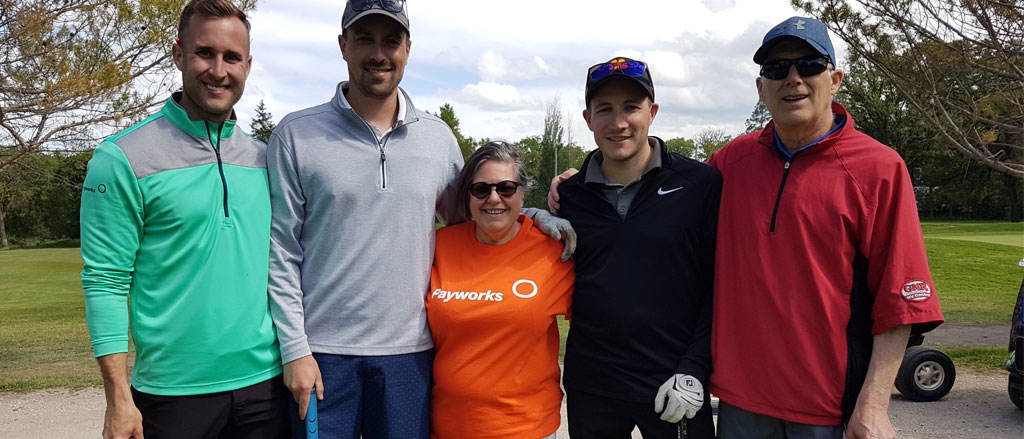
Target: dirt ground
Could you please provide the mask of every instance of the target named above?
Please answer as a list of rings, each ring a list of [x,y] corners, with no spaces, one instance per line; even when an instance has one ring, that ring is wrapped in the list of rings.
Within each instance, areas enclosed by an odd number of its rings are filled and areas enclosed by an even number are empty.
[[[944,323],[934,330],[925,334],[925,343],[934,344],[946,346],[965,346],[994,345],[1007,346],[1009,341],[1010,328],[1009,317],[1006,324],[975,324],[953,323]]]
[[[916,403],[905,400],[895,390],[889,413],[901,439],[1019,439],[1024,436],[1024,413],[1013,406],[1006,393],[1007,377],[1005,373],[981,373],[970,371],[958,371],[957,381],[951,393],[939,401],[928,403]],[[28,393],[0,393],[0,437],[23,438],[91,439],[100,437],[104,407],[103,391],[97,387],[78,391],[60,390],[47,390]],[[558,437],[567,438],[564,421]],[[641,436],[634,433],[635,439]]]

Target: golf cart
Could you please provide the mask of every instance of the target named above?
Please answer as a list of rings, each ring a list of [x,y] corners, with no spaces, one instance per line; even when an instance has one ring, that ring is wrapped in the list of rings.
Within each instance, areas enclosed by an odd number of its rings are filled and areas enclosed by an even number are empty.
[[[1018,295],[1011,322],[1012,322],[1009,346],[1010,356],[1006,364],[1006,368],[1009,372],[1008,385],[1008,393],[1010,398],[1018,409],[1024,409],[1024,314],[1024,305],[1024,282],[1022,282]],[[1024,260],[1022,260],[1020,265],[1024,266]]]
[[[937,349],[921,346],[925,335],[920,334],[911,336],[895,381],[895,385],[902,395],[911,401],[928,402],[937,400],[947,395],[955,382],[956,374],[955,367],[951,359],[943,352]]]

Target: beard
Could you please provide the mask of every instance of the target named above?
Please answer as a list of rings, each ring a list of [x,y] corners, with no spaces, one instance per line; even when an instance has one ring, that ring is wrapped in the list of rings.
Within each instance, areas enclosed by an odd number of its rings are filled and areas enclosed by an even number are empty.
[[[402,78],[402,74],[394,67],[389,74],[383,78],[368,78],[363,76],[364,72],[361,65],[360,70],[354,75],[350,73],[349,83],[354,86],[365,96],[377,99],[384,99],[393,96]]]

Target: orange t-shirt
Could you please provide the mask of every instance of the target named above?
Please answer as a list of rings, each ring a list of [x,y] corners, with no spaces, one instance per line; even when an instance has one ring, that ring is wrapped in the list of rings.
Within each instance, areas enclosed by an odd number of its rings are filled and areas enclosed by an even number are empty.
[[[559,426],[562,394],[559,384],[560,371],[558,365],[559,336],[555,315],[568,313],[575,275],[572,262],[560,262],[562,245],[533,227],[531,218],[520,215],[521,228],[511,241],[502,245],[487,245],[476,241],[473,222],[446,227],[437,232],[435,257],[426,305],[429,323],[436,346],[431,399],[431,438],[518,438],[537,439],[555,432]]]

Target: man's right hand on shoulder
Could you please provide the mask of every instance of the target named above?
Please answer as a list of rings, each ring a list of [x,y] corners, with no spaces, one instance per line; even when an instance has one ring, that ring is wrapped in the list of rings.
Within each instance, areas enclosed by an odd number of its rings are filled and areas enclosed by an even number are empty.
[[[284,365],[283,379],[286,386],[292,393],[299,407],[299,418],[304,420],[308,408],[311,390],[315,386],[318,400],[323,400],[324,388],[320,371],[317,363],[313,356],[309,355],[292,361]]]
[[[559,203],[559,195],[556,187],[580,171],[574,168],[570,168],[561,174],[556,176],[552,179],[548,197],[548,201],[549,211],[552,213],[557,213],[560,206]]]
[[[105,439],[125,439],[129,438],[140,439],[144,439],[142,423],[142,415],[135,405],[133,401],[130,399],[126,401],[115,403],[108,403],[106,407],[102,436]]]

